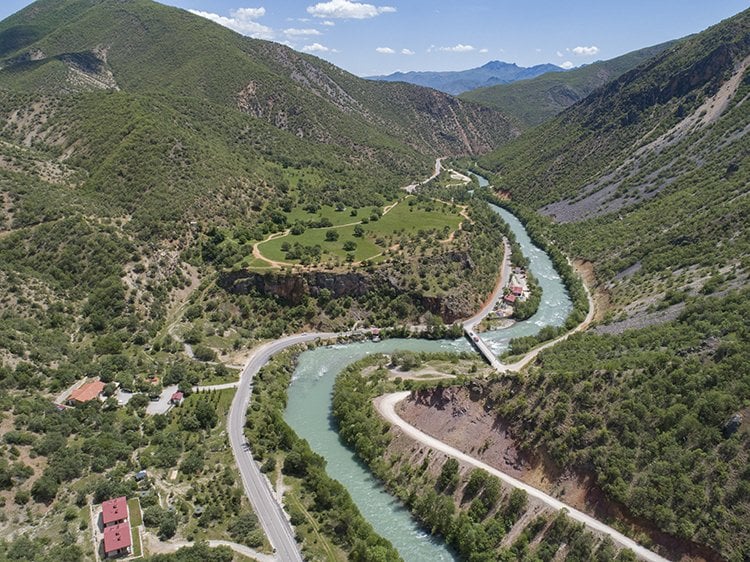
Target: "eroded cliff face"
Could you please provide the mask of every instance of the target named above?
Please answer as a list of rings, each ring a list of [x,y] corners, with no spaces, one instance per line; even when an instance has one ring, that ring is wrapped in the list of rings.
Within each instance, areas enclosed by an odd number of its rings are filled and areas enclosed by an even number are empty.
[[[333,298],[351,297],[357,299],[364,297],[373,292],[393,298],[405,294],[415,306],[420,315],[427,313],[440,316],[445,323],[450,324],[471,315],[474,305],[472,299],[462,291],[456,291],[442,295],[425,295],[416,290],[409,289],[401,278],[385,270],[379,270],[371,273],[363,271],[345,272],[306,271],[294,274],[283,272],[261,273],[248,270],[238,270],[220,274],[218,285],[228,292],[241,295],[252,294],[274,297],[286,305],[295,306],[300,304],[308,297],[317,298],[323,289],[327,289]]]

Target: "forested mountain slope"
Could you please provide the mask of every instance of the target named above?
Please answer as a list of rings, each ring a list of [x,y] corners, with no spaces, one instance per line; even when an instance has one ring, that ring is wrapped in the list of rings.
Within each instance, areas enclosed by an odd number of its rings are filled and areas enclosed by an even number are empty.
[[[534,218],[532,229],[564,247],[570,255],[592,262],[599,317],[596,327],[540,354],[536,365],[516,378],[489,383],[485,403],[523,451],[583,478],[591,477],[595,494],[603,492],[611,508],[653,533],[668,533],[666,556],[677,558],[688,550],[705,560],[746,560],[750,477],[747,465],[750,437],[747,365],[749,349],[747,305],[750,258],[750,141],[750,9],[671,46],[641,66],[625,74],[512,143],[479,160],[480,164],[495,171],[494,184],[500,196],[512,199],[510,204],[537,209],[547,218]]]
[[[221,439],[228,396],[216,394],[191,401],[206,415],[204,427],[197,429],[195,416],[146,416],[149,397],[171,383],[189,392],[195,383],[233,380],[237,374],[211,362],[217,350],[231,352],[262,337],[263,324],[278,320],[279,330],[294,329],[284,315],[306,322],[323,307],[313,299],[295,308],[253,295],[236,305],[214,284],[216,271],[252,255],[252,243],[299,223],[304,231],[322,206],[341,224],[379,218],[386,204],[405,195],[401,187],[431,174],[436,155],[480,153],[516,134],[506,119],[496,111],[415,86],[364,81],[318,59],[277,44],[242,37],[201,17],[145,0],[41,0],[0,23],[0,394],[3,443],[0,447],[1,559],[8,551],[4,542],[28,531],[30,539],[20,539],[9,549],[42,560],[43,544],[58,543],[66,528],[65,552],[52,551],[51,558],[77,560],[91,548],[87,502],[134,490],[130,473],[137,463],[157,479],[176,467],[195,485],[218,487],[193,503],[225,499],[210,506],[201,526],[220,525],[226,539],[230,520],[239,525],[245,544],[259,539],[223,444],[214,449],[216,458],[188,440]],[[70,386],[88,377],[101,377],[109,400],[62,413],[54,404]],[[129,405],[121,408],[113,396],[116,386],[137,391]],[[445,213],[427,209],[454,226],[464,219],[446,202]],[[194,343],[197,361],[182,352],[181,334]],[[248,324],[220,330],[212,323],[230,323],[238,317]],[[179,519],[180,529],[197,524],[196,514]],[[419,233],[427,239],[447,237],[435,228]],[[343,314],[340,300],[331,298],[330,313]],[[448,262],[453,247],[437,245]],[[203,463],[222,466],[220,471],[203,471]],[[84,508],[83,524],[76,513]]]
[[[414,178],[427,176],[435,154],[470,153],[489,149],[515,133],[499,113],[420,87],[364,81],[320,60],[278,44],[246,38],[202,18],[146,0],[40,0],[0,24],[0,111],[3,115],[0,178],[3,188],[0,222],[2,273],[27,290],[81,303],[88,288],[114,283],[134,306],[104,307],[118,316],[127,309],[136,318],[160,319],[164,314],[163,297],[185,282],[186,261],[196,250],[200,232],[210,228],[240,226],[246,239],[261,239],[278,216],[281,206],[381,206]],[[88,235],[97,236],[121,249],[123,256],[102,278],[89,269],[88,252],[70,252]],[[40,244],[50,252],[42,261]],[[60,293],[66,285],[76,290],[69,294]]]
[[[537,125],[550,119],[566,108],[586,97],[596,89],[645,62],[670,46],[672,41],[634,51],[609,60],[599,61],[563,72],[549,72],[528,80],[515,81],[511,83],[477,88],[460,94],[461,99],[473,101],[495,108],[512,118],[525,127]]]
[[[116,1],[69,0],[38,2],[0,24],[0,79],[8,140],[28,146],[33,143],[55,152],[55,160],[82,170],[83,191],[97,190],[96,199],[108,198],[128,215],[150,206],[149,196],[170,197],[172,212],[197,204],[202,211],[220,194],[247,199],[251,190],[265,200],[264,191],[285,188],[277,169],[290,164],[313,167],[322,180],[357,184],[368,182],[367,191],[393,194],[400,183],[429,169],[427,154],[484,151],[514,134],[501,115],[438,93],[406,85],[379,84],[361,80],[316,58],[301,54],[281,45],[249,39],[186,12],[144,0]],[[176,179],[182,182],[179,201],[170,189]],[[260,189],[246,190],[247,184],[261,185]],[[156,191],[141,186],[158,184]]]
[[[660,294],[666,307],[685,299],[685,292],[712,291],[719,283],[742,284],[747,275],[748,243],[748,188],[750,177],[748,136],[750,81],[750,11],[746,11],[699,34],[680,41],[645,64],[601,88],[548,123],[528,132],[521,139],[479,160],[482,164],[498,173],[497,187],[507,191],[514,200],[534,207],[552,219],[550,230],[575,255],[594,262],[599,280],[607,282],[618,307],[629,314],[656,305]]]

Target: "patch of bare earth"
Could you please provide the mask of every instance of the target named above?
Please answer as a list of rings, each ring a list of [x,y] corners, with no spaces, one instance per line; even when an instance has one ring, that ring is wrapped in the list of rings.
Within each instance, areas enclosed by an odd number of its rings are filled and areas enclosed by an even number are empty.
[[[397,429],[390,430],[391,439],[386,452],[386,457],[390,459],[394,472],[398,472],[401,468],[421,466],[427,461],[427,471],[432,477],[437,478],[441,471],[443,464],[451,457],[417,442]],[[552,514],[552,510],[534,498],[528,497],[528,508],[502,540],[502,546],[510,546],[530,522],[534,520],[538,515],[545,513]],[[465,484],[475,467],[459,461],[459,485],[453,495],[456,505],[461,505],[464,496]],[[513,489],[502,483],[503,496],[509,494]],[[495,515],[494,509],[487,516]]]
[[[712,552],[698,545],[662,533],[643,521],[629,515],[623,506],[608,500],[596,484],[593,475],[575,472],[555,465],[543,452],[527,453],[519,448],[511,433],[508,425],[490,410],[486,410],[484,397],[480,387],[458,387],[429,389],[411,396],[396,407],[402,418],[422,431],[468,454],[609,524],[615,521],[627,527],[631,536],[647,535],[653,543],[659,545],[671,560],[712,562],[722,560]]]
[[[593,297],[595,304],[595,313],[593,321],[598,322],[602,320],[611,306],[611,301],[610,296],[606,288],[597,284],[593,262],[577,259],[573,261],[573,266],[575,270],[581,277],[587,287],[591,288]]]

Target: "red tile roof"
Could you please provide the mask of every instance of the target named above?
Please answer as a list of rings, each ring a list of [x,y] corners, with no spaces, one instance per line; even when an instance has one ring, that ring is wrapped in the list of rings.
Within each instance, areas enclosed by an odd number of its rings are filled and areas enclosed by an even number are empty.
[[[129,523],[125,522],[114,526],[105,528],[103,533],[104,537],[104,549],[105,555],[110,553],[119,551],[124,548],[132,546],[131,529]]]
[[[505,295],[504,300],[509,303],[514,303],[516,299],[516,295],[512,294],[507,294],[509,295]]]
[[[94,381],[84,384],[69,395],[69,400],[81,403],[90,401],[98,396],[103,391],[105,384],[100,381]]]
[[[179,391],[177,391],[171,396],[171,400],[174,401],[179,401],[183,400],[184,396],[183,392]]]
[[[523,288],[520,286],[511,286],[510,289],[511,292],[517,296],[522,294],[523,292]]]
[[[109,524],[121,521],[128,518],[127,498],[123,496],[114,499],[108,500],[102,503],[102,522],[105,527]]]

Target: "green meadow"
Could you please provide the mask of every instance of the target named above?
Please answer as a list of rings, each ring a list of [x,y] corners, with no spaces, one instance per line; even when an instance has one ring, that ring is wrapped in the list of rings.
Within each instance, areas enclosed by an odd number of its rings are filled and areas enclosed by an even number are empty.
[[[260,243],[258,247],[263,256],[274,261],[293,263],[315,263],[375,260],[390,246],[411,238],[417,233],[434,231],[442,234],[444,238],[457,229],[463,219],[455,205],[431,200],[424,201],[411,196],[401,200],[387,213],[374,220],[373,216],[382,213],[383,209],[359,209],[356,218],[347,210],[339,211],[329,206],[322,207],[312,214],[301,208],[294,208],[288,215],[290,223],[311,221],[317,221],[324,217],[330,220],[333,226],[318,228],[308,228],[301,233],[288,235]],[[247,262],[250,267],[264,268],[265,263],[256,259]],[[339,236],[334,240],[329,239],[329,231],[335,232]],[[362,224],[350,224],[358,221]],[[359,230],[361,235],[355,236]],[[351,244],[356,244],[353,250]]]

